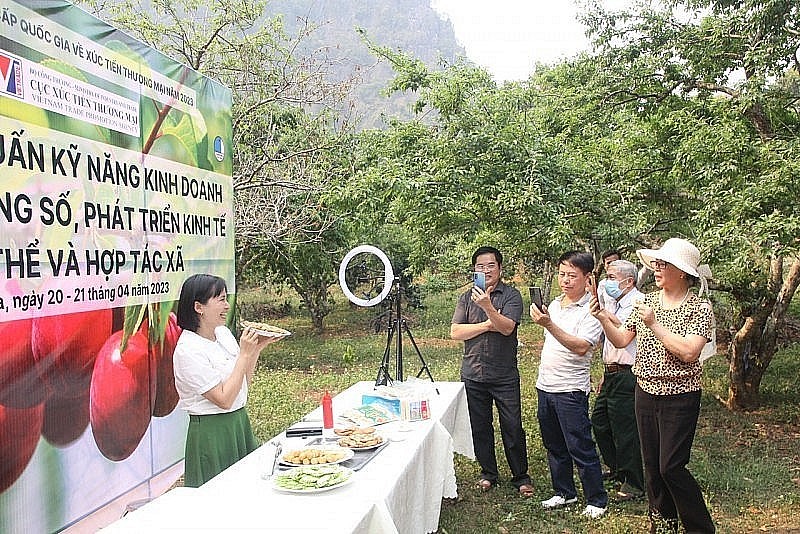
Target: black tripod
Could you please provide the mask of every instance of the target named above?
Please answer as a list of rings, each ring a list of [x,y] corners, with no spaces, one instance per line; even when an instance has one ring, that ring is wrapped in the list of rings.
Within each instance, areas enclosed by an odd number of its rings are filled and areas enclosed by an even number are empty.
[[[429,368],[416,343],[406,320],[401,314],[401,291],[398,277],[394,277],[394,308],[390,307],[388,311],[388,324],[387,339],[381,365],[376,376],[375,386],[382,385],[393,382],[389,369],[390,356],[393,336],[395,337],[396,369],[396,380],[403,382],[403,349],[402,336],[403,330],[407,334],[422,366],[416,376],[418,379],[424,371],[432,382],[435,382]],[[435,388],[438,395],[438,388]]]

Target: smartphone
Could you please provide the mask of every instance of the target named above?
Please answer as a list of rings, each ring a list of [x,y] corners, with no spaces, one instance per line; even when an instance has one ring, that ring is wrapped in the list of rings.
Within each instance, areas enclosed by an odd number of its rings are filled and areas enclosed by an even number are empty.
[[[595,275],[594,274],[590,274],[588,278],[590,291],[593,297],[597,299],[598,297],[598,282]]]
[[[540,287],[534,287],[529,287],[530,299],[531,297],[531,302],[537,306],[538,310],[542,311],[544,303],[542,291]]]
[[[474,285],[485,291],[486,289],[486,281],[484,272],[472,272],[473,281]]]

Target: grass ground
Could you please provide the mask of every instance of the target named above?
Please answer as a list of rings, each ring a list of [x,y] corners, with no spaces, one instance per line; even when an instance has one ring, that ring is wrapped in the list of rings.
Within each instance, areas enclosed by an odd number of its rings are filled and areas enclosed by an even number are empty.
[[[800,345],[793,345],[777,354],[762,384],[763,408],[751,413],[731,413],[714,398],[727,394],[727,365],[723,355],[711,359],[705,368],[702,410],[689,468],[701,484],[719,533],[759,532],[800,533],[800,409]],[[375,379],[386,342],[386,331],[377,334],[368,327],[375,310],[352,307],[340,297],[335,312],[326,319],[326,334],[319,336],[312,334],[308,318],[281,296],[282,308],[290,314],[269,320],[292,331],[295,335],[268,348],[260,359],[248,406],[257,435],[264,441],[318,405],[323,391],[339,392],[355,381]],[[611,505],[605,517],[592,521],[579,517],[579,505],[556,512],[543,512],[538,502],[552,496],[545,454],[537,431],[535,385],[542,331],[527,319],[520,327],[519,365],[522,378],[523,415],[528,441],[530,472],[537,492],[533,499],[522,499],[507,482],[509,477],[498,436],[497,447],[503,484],[488,492],[481,492],[473,486],[479,472],[476,462],[457,455],[456,470],[460,496],[457,502],[443,502],[439,534],[482,533],[619,533],[647,531],[646,502]],[[449,339],[449,325],[456,293],[444,292],[425,296],[426,310],[408,312],[412,333],[436,380],[458,381],[462,344]],[[238,296],[243,310],[264,309],[259,305],[275,297],[250,290]],[[411,346],[404,349],[405,375],[415,374],[421,367]],[[599,378],[600,366],[596,357],[593,378]]]

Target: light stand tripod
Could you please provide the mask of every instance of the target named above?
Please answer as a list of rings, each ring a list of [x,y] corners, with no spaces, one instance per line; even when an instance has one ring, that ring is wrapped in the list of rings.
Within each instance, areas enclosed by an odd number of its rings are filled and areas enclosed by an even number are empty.
[[[406,320],[401,314],[401,291],[399,277],[395,277],[393,282],[394,286],[394,298],[393,307],[389,308],[387,339],[381,365],[376,376],[375,386],[382,385],[393,382],[389,369],[390,356],[393,337],[395,341],[396,371],[396,380],[403,382],[403,350],[402,333],[405,331],[422,365],[416,376],[418,379],[424,371],[432,382],[435,382],[429,368],[416,343]],[[438,395],[438,388],[435,388]]]

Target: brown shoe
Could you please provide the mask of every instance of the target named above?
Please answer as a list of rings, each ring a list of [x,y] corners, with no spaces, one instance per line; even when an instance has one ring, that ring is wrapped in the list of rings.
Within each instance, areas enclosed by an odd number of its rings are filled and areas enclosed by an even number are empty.
[[[528,484],[523,484],[518,487],[518,489],[520,496],[527,498],[534,496],[534,489],[532,485]]]

